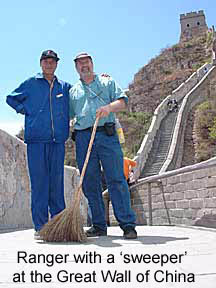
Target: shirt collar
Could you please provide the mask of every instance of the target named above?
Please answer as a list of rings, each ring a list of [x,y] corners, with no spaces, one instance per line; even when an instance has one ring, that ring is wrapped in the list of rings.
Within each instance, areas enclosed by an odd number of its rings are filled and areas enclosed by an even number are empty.
[[[94,75],[94,77],[93,81],[88,84],[86,84],[80,77],[80,80],[79,80],[81,84],[85,86],[85,85],[89,85],[93,83],[98,81],[98,77],[95,73]]]
[[[45,79],[43,73],[37,73],[35,77],[38,79]],[[56,75],[54,75],[54,76],[57,82],[58,80],[59,84],[60,82]]]

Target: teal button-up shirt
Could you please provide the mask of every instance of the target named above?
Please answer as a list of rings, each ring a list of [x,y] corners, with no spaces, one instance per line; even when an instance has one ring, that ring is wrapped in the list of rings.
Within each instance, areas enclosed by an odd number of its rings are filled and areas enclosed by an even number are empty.
[[[94,80],[89,84],[84,83],[84,81],[80,80],[70,89],[70,119],[76,118],[74,129],[81,130],[93,126],[96,118],[96,111],[99,107],[107,105],[110,103],[122,98],[124,99],[127,104],[128,100],[126,95],[116,82],[110,77],[98,76],[96,74]],[[99,120],[98,126],[103,126],[107,122],[115,122],[115,115],[111,112],[108,116],[103,118]]]

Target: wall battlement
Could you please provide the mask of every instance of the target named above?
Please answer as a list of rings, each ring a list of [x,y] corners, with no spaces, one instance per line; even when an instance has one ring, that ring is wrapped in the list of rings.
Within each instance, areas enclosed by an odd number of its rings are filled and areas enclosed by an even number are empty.
[[[183,14],[180,14],[180,20],[190,18],[192,17],[203,16],[205,17],[204,12],[203,10],[199,10],[198,12],[191,12]]]

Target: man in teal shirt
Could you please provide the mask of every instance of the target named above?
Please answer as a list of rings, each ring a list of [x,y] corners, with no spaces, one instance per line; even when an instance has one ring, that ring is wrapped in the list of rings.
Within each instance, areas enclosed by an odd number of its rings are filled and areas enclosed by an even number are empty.
[[[94,74],[92,57],[87,53],[80,53],[74,59],[77,71],[80,76],[80,80],[70,89],[70,117],[76,119],[75,126],[76,158],[80,173],[84,163],[93,125],[97,116],[100,118],[90,157],[84,179],[83,184],[83,191],[88,200],[92,215],[92,221],[93,225],[86,233],[88,237],[101,236],[107,235],[107,229],[101,183],[101,164],[103,168],[115,216],[120,226],[124,232],[124,239],[137,239],[137,234],[135,227],[136,216],[131,208],[130,199],[130,195],[124,174],[123,167],[123,155],[115,128],[115,117],[114,113],[125,109],[128,99],[123,91],[111,77],[98,76]]]

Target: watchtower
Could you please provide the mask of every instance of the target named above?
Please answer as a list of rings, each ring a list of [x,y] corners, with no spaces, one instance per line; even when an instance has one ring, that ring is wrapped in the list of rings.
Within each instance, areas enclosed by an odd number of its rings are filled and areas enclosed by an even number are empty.
[[[181,32],[180,41],[186,41],[195,36],[201,35],[207,31],[208,29],[205,19],[204,11],[202,10],[201,10],[197,12],[192,12],[184,14],[181,14],[180,16]]]

